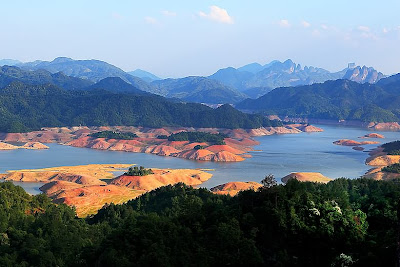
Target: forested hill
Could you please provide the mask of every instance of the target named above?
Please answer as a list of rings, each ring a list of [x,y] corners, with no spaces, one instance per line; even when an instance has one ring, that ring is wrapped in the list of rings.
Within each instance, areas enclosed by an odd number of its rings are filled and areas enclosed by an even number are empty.
[[[0,183],[0,264],[4,266],[230,266],[396,266],[396,256],[398,221],[396,212],[400,196],[400,184],[396,181],[376,181],[368,179],[338,179],[327,184],[307,183],[290,180],[287,184],[263,188],[260,192],[246,191],[234,197],[213,194],[206,189],[194,189],[181,184],[159,188],[125,204],[104,206],[93,218],[77,219],[72,209],[63,204],[55,205],[44,195],[31,196],[9,182]]]
[[[400,82],[396,81],[385,84],[385,78],[378,85],[374,85],[366,83],[362,84],[346,80],[327,81],[321,84],[317,84],[306,86],[278,88],[263,96],[254,100],[248,99],[236,105],[236,107],[243,110],[254,111],[258,112],[263,111],[270,114],[285,115],[293,117],[300,117],[341,120],[359,120],[369,122],[373,121],[378,122],[400,121]]]
[[[46,70],[41,69],[33,71],[24,70],[14,66],[2,66],[0,69],[0,88],[4,87],[12,82],[19,81],[24,83],[37,85],[44,84],[53,84],[58,86],[66,90],[80,90],[85,88],[93,84],[93,82],[89,80],[75,77],[68,76],[62,73],[63,72],[51,73]]]
[[[142,126],[151,127],[176,126],[200,127],[237,128],[257,128],[263,126],[279,126],[282,122],[271,121],[260,115],[245,114],[226,104],[216,109],[199,104],[191,103],[178,103],[172,102],[160,96],[114,93],[103,90],[75,91],[66,91],[53,85],[30,85],[19,82],[13,82],[4,88],[0,89],[0,132],[18,132],[36,130],[42,127],[72,126],[83,125],[91,126],[112,125]]]
[[[185,77],[187,78],[158,80],[152,82],[151,85],[158,89],[161,95],[168,97],[181,99],[185,101],[216,104],[221,103],[236,103],[245,99],[246,95],[231,87],[225,85],[217,81],[204,77]]]
[[[103,79],[98,82],[87,88],[84,89],[89,90],[91,90],[100,89],[109,91],[115,93],[130,93],[140,95],[150,95],[152,94],[141,90],[137,88],[131,84],[127,83],[120,78],[118,77],[109,77],[104,79]]]

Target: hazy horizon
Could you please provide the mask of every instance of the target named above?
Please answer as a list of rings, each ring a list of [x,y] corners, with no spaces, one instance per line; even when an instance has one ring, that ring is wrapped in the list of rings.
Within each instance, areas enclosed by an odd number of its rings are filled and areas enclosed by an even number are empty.
[[[262,63],[258,62],[249,62],[243,65],[235,66],[225,66],[219,69],[213,70],[212,69],[210,73],[202,75],[196,74],[192,74],[184,76],[174,76],[176,77],[169,76],[165,76],[159,75],[150,71],[139,67],[139,68],[131,70],[129,69],[124,69],[119,66],[112,64],[116,67],[120,68],[124,71],[127,72],[131,72],[136,70],[140,70],[149,72],[159,77],[160,78],[178,78],[192,76],[209,76],[217,72],[218,70],[231,67],[238,69],[238,68],[243,67],[247,65],[257,63],[263,66],[264,65],[271,63],[271,62],[276,60],[276,59],[271,61]],[[355,63],[357,67],[358,66],[360,65],[355,62],[349,62],[345,64],[344,65],[341,69],[333,70],[329,70],[325,68],[322,66],[318,66],[304,65],[300,62],[296,62],[291,59],[287,58],[289,59],[279,60],[277,60],[283,63],[287,60],[291,60],[296,64],[300,64],[302,68],[307,67],[315,67],[325,69],[331,72],[338,72],[344,69],[348,66],[349,63]],[[27,63],[37,61],[43,61],[50,62],[56,59],[56,58],[55,58],[48,60],[38,59],[31,61],[21,61],[17,59],[7,58],[0,58],[0,60],[17,60],[21,62],[22,63]],[[98,60],[103,61],[107,63],[111,63],[104,60],[92,58],[93,59],[82,59],[84,58],[79,59],[71,58],[73,60]],[[68,58],[70,57],[61,56],[60,57],[56,57],[59,58]],[[390,74],[382,73],[386,75],[392,75]],[[365,66],[368,67],[374,67],[372,66]],[[363,65],[359,66],[363,68]],[[376,70],[379,71],[381,70]]]
[[[133,1],[122,1],[117,4],[107,1],[52,1],[46,0],[39,2],[24,0],[16,2],[4,2],[0,11],[0,20],[2,27],[2,48],[0,52],[0,58],[19,60],[25,62],[39,59],[49,61],[61,56],[76,59],[96,59],[108,62],[126,71],[142,69],[163,77],[204,76],[210,75],[219,69],[232,66],[236,68],[254,62],[265,64],[273,60],[284,61],[289,58],[303,66],[321,67],[333,72],[344,69],[351,61],[361,66],[370,66],[388,75],[400,72],[397,62],[400,62],[400,24],[397,13],[400,8],[400,2],[393,0],[382,1],[379,5],[363,4],[341,0],[329,3],[313,0],[302,3],[292,0],[278,3],[256,0],[249,4],[244,4],[239,1],[225,0],[204,1],[191,3],[173,0],[168,2],[158,1],[139,2]]]

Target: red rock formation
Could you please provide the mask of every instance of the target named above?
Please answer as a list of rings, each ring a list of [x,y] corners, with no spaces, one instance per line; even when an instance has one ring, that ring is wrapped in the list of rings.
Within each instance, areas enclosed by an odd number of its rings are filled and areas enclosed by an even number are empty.
[[[361,145],[361,142],[356,141],[347,139],[343,139],[341,140],[335,141],[332,143],[336,145],[349,146],[357,146]]]
[[[376,133],[369,133],[371,134],[367,134],[359,138],[385,138],[384,135],[383,135]]]
[[[90,145],[90,148],[104,150],[108,149],[112,145],[103,138],[98,138],[94,140],[93,140]]]
[[[217,152],[226,151],[235,154],[242,154],[246,152],[238,149],[236,149],[230,146],[226,145],[213,145],[206,148],[206,149],[212,152],[217,153]]]
[[[39,142],[28,142],[22,146],[22,148],[29,149],[49,149],[49,147]]]
[[[400,124],[397,122],[389,122],[387,123],[371,123],[367,126],[370,128],[372,128],[376,130],[387,130],[396,131],[400,131]]]
[[[243,161],[244,159],[243,157],[236,155],[227,151],[221,151],[219,152],[214,154],[210,154],[204,157],[200,158],[200,160],[205,160],[221,162],[236,162]]]
[[[250,190],[258,190],[258,189],[263,186],[259,183],[255,182],[230,182],[225,184],[219,185],[210,189],[210,191],[216,194],[229,195],[233,196],[237,194],[241,191]]]
[[[172,185],[177,183],[182,182],[188,185],[198,185],[211,178],[212,174],[197,170],[182,169],[172,170],[163,170],[153,169],[154,174],[143,176],[132,176],[122,175],[112,180],[110,184],[127,187],[132,189],[139,190],[152,190],[159,187],[167,185]]]
[[[171,156],[188,159],[197,160],[203,160],[201,159],[211,154],[214,155],[214,153],[210,151],[205,149],[201,149],[197,150],[193,149],[194,150],[190,150],[179,152],[180,153],[171,154]]]
[[[295,127],[303,132],[323,132],[323,129],[320,128],[312,125],[301,125],[297,127]]]
[[[18,147],[7,143],[1,142],[0,143],[0,150],[11,150],[18,149]]]
[[[357,146],[371,144],[379,144],[379,142],[373,141],[364,141],[360,142],[352,140],[346,139],[340,139],[342,140],[335,141],[332,143],[336,145],[349,146]]]
[[[366,160],[366,164],[372,166],[386,166],[391,165],[396,163],[400,163],[400,156],[398,155],[382,155],[378,156],[373,156],[369,158]]]
[[[142,148],[140,147],[136,147],[129,144],[124,143],[120,142],[119,142],[111,145],[108,149],[108,150],[113,151],[117,151],[134,152],[141,152]]]
[[[303,182],[314,182],[327,183],[332,180],[332,179],[325,176],[320,173],[314,172],[295,172],[297,173],[292,173],[286,176],[281,179],[283,183],[287,183],[289,179],[296,179]]]
[[[153,145],[155,146],[150,146],[141,151],[145,153],[149,153],[156,154],[162,156],[168,156],[173,153],[178,153],[179,151],[173,147],[172,146],[160,145]]]
[[[206,143],[202,142],[203,143],[195,142],[194,143],[190,143],[185,145],[184,147],[183,145],[183,150],[191,150],[198,145],[203,147],[207,147],[210,146]]]
[[[230,138],[225,138],[224,140],[227,145],[232,146],[236,145],[237,146],[244,147],[242,146],[249,147],[254,146],[260,144],[258,141],[252,139],[246,138],[245,138],[238,140]]]
[[[61,183],[60,182],[52,184],[52,183],[44,185],[40,189],[50,196],[55,203],[63,203],[71,206],[75,206],[78,216],[83,217],[96,212],[107,203],[121,204],[142,194],[145,191],[136,191],[125,187],[121,187],[113,185],[100,185],[84,186],[78,187],[77,184],[65,182]]]
[[[54,181],[47,183],[39,188],[44,193],[49,197],[52,198],[57,197],[57,195],[63,191],[83,187],[81,186],[83,185],[72,182],[64,181]]]
[[[65,173],[49,171],[39,171],[35,172],[29,171],[23,172],[25,171],[15,171],[8,173],[1,176],[2,179],[13,181],[28,182],[39,182],[60,181],[64,181],[73,182],[78,184],[89,185],[97,185],[106,184],[106,183],[96,178],[86,175],[82,175],[71,173]]]

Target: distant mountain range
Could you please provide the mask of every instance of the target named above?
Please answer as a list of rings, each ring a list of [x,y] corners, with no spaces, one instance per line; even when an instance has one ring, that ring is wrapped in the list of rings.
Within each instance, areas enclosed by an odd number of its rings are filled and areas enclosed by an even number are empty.
[[[22,64],[22,62],[17,60],[9,59],[0,59],[0,66],[6,66],[4,65],[13,66],[18,64]]]
[[[289,59],[284,62],[274,61],[263,66],[257,63],[250,64],[237,69],[230,67],[219,71],[208,77],[235,88],[252,98],[256,98],[270,91],[275,88],[305,85],[324,82],[328,80],[346,79],[362,83],[368,82],[373,84],[385,76],[381,73],[372,68],[351,66],[340,71],[332,73],[322,68],[308,67],[303,67]]]
[[[144,80],[147,82],[151,82],[155,80],[162,80],[159,77],[151,73],[140,69],[136,69],[135,71],[128,72],[129,75],[135,76]]]
[[[93,82],[97,82],[105,78],[112,77],[119,77],[139,89],[145,91],[152,91],[151,87],[148,83],[137,77],[131,75],[125,72],[121,69],[103,61],[95,60],[75,60],[63,57],[59,57],[50,62],[46,61],[37,61],[14,65],[25,70],[30,70],[34,71],[43,69],[53,73],[61,72],[66,75],[88,80]]]
[[[179,79],[172,83],[178,87],[171,87],[172,80],[168,79],[163,82],[159,82],[159,78],[153,74],[140,70],[133,71],[134,76],[108,63],[97,60],[74,60],[69,58],[61,57],[50,62],[46,61],[37,61],[25,63],[19,63],[14,66],[26,71],[36,71],[45,70],[51,73],[62,73],[66,75],[86,80],[94,83],[106,78],[113,77],[118,77],[140,90],[168,97],[175,97],[186,101],[197,102],[202,102],[214,104],[225,103],[236,103],[248,97],[233,88],[228,87],[216,81],[202,77],[194,78],[190,77]],[[109,86],[108,90],[112,90],[116,92],[121,91],[118,87],[110,88]]]
[[[400,121],[400,78],[398,74],[381,80],[376,84],[363,83],[363,84],[343,79],[332,81],[327,81],[321,84],[317,84],[294,87],[288,87],[278,88],[257,99],[247,99],[236,105],[237,108],[252,112],[263,112],[266,114],[272,114],[293,117],[325,119],[342,120],[356,120],[368,122],[389,122]]]
[[[209,77],[188,77],[177,79],[166,79],[154,80],[149,83],[105,62],[93,60],[73,60],[65,58],[59,58],[51,62],[34,62],[0,67],[0,114],[4,120],[0,124],[0,131],[18,131],[47,126],[54,126],[83,124],[100,125],[120,125],[165,126],[169,125],[184,126],[243,128],[270,124],[261,116],[249,117],[229,106],[214,114],[210,108],[197,104],[185,104],[185,102],[222,103],[236,103],[236,107],[247,112],[283,115],[284,116],[343,120],[380,121],[400,121],[400,73],[384,79],[382,74],[371,68],[351,66],[340,72],[332,74],[322,69],[298,66],[291,61],[280,62],[276,61],[266,65],[250,64],[238,69],[231,68],[220,70],[211,76],[224,80],[225,84]],[[246,94],[236,89],[246,80],[255,82],[257,77],[264,77],[267,82],[288,83],[292,86],[276,88],[256,99],[246,99]],[[315,81],[329,77],[334,78],[335,75],[343,75],[358,82],[343,79],[333,80],[307,85],[300,85],[296,83]],[[259,90],[270,87],[253,87]],[[296,82],[293,77],[299,77]],[[214,116],[223,116],[218,119]]]
[[[20,81],[29,84],[37,85],[46,84],[53,84],[58,86],[66,90],[80,90],[85,88],[95,83],[90,80],[84,79],[68,76],[61,72],[53,73],[43,69],[32,71],[24,70],[20,68],[13,66],[2,66],[0,69],[0,88],[5,86],[9,84],[14,81]]]
[[[168,97],[178,98],[187,101],[212,104],[231,103],[235,104],[247,98],[257,98],[269,92],[274,88],[283,87],[307,85],[324,82],[328,80],[346,79],[362,83],[375,83],[386,76],[372,68],[354,66],[350,65],[341,71],[332,73],[322,68],[310,67],[303,67],[289,59],[283,62],[275,60],[265,65],[252,63],[236,69],[232,67],[221,69],[207,77],[194,76],[175,79],[162,79],[151,73],[139,69],[128,73],[106,62],[95,60],[74,60],[69,58],[61,57],[50,62],[46,61],[37,61],[24,63],[14,60],[0,60],[0,65],[13,65],[25,71],[32,71],[36,72],[46,70],[51,75],[70,76],[84,80],[93,84],[103,79],[111,77],[118,77],[127,83],[140,90]],[[77,89],[85,87],[77,81],[77,85],[64,89]],[[48,82],[58,85],[54,79],[47,77]],[[116,86],[113,90],[120,91]]]
[[[236,103],[246,98],[246,95],[231,87],[229,87],[217,81],[204,77],[189,77],[178,79],[169,79],[153,81],[151,85],[157,88],[161,95],[168,97],[178,98],[189,102],[212,103]]]

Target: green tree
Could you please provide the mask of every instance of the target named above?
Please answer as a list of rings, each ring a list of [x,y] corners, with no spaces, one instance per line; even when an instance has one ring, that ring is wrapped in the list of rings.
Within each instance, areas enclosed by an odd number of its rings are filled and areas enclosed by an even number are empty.
[[[266,188],[269,188],[277,185],[277,182],[273,174],[268,174],[268,176],[267,174],[263,180],[261,180],[261,184]]]

